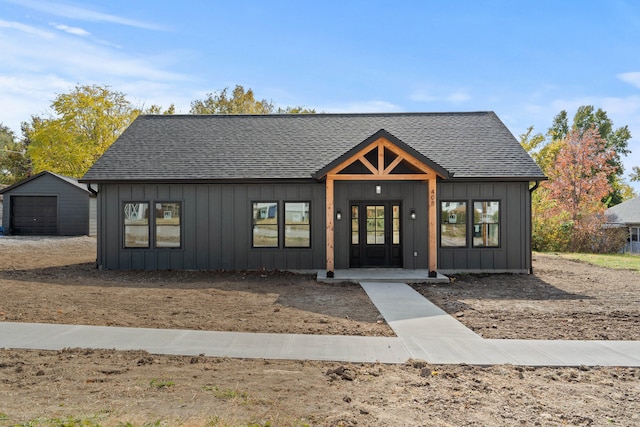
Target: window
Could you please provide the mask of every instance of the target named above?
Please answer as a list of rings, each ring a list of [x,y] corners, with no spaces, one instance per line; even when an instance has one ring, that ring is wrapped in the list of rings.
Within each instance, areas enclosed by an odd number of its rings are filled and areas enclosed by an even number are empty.
[[[254,202],[252,211],[253,225],[253,247],[279,247],[278,230],[278,202]]]
[[[284,247],[310,247],[310,223],[309,218],[310,206],[310,202],[285,202],[285,214]]]
[[[500,201],[474,201],[473,234],[473,247],[499,247],[499,231],[500,209]]]
[[[392,207],[392,244],[396,245],[400,245],[400,206],[393,204]]]
[[[124,232],[124,248],[151,248],[151,241],[155,241],[154,248],[181,248],[181,202],[127,202],[123,204]],[[150,214],[149,209],[153,206],[156,214]],[[151,233],[153,229],[155,233]]]
[[[149,248],[149,214],[148,209],[150,205],[146,202],[129,202],[124,204],[123,208],[124,220],[124,248]]]
[[[367,244],[385,244],[385,206],[366,205],[366,218]]]
[[[441,219],[440,242],[441,247],[467,247],[467,202],[463,201],[441,201],[441,211],[440,215]]]
[[[161,203],[156,203],[155,205],[156,217],[155,215],[156,241],[155,243],[157,248],[179,248],[181,245],[181,204],[176,202],[165,202]]]
[[[351,243],[355,245],[359,244],[359,206],[354,204],[351,208]]]

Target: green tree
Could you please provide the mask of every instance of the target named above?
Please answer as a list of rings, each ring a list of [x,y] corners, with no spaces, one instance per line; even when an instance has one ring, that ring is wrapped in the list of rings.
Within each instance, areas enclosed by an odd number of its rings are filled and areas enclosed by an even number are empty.
[[[72,177],[81,177],[141,112],[132,106],[123,93],[111,90],[107,86],[83,85],[68,93],[58,95],[51,105],[55,114],[48,118],[33,116],[26,129],[25,136],[31,141],[26,152],[32,161],[34,173],[48,170]]]
[[[542,170],[546,174],[553,167],[557,154],[561,147],[561,140],[555,140],[549,141],[543,134],[539,133],[532,135],[534,127],[532,126],[528,128],[526,133],[520,135],[520,144],[529,154]]]
[[[204,100],[198,100],[191,102],[190,114],[272,114],[275,108],[273,103],[265,99],[257,101],[254,96],[252,89],[245,90],[242,85],[236,85],[231,94],[228,93],[228,88],[225,88],[219,92],[212,93],[208,93]]]
[[[634,166],[632,169],[633,172],[630,175],[630,181],[635,182],[640,182],[640,167],[638,166]]]
[[[251,115],[256,114],[312,114],[316,113],[315,109],[311,109],[300,106],[280,108],[276,109],[274,103],[265,99],[260,100],[256,100],[252,89],[245,90],[242,85],[236,85],[231,94],[229,94],[229,88],[225,88],[218,92],[208,93],[206,99],[193,101],[190,110],[190,114],[247,114]]]
[[[295,107],[291,107],[281,108],[279,107],[276,113],[279,114],[315,114],[317,110],[299,106]]]
[[[163,107],[154,104],[149,107],[145,109],[143,109],[141,113],[143,114],[158,115],[171,115],[175,114],[175,106],[176,105],[172,104],[167,109],[163,111]]]
[[[31,169],[29,159],[26,154],[26,148],[28,144],[28,139],[18,140],[10,129],[0,123],[0,184],[12,184],[21,180],[29,176]]]
[[[548,145],[552,146],[556,142],[565,139],[571,130],[576,130],[580,133],[584,133],[594,127],[605,142],[603,150],[613,150],[614,154],[607,163],[612,166],[612,171],[608,176],[608,181],[611,186],[611,190],[603,199],[608,207],[622,202],[626,194],[630,193],[630,188],[623,180],[624,170],[621,157],[629,154],[628,142],[632,137],[627,125],[616,129],[605,111],[599,108],[595,110],[593,106],[587,105],[578,107],[571,126],[569,126],[567,112],[563,110],[555,117],[548,134],[551,140]]]

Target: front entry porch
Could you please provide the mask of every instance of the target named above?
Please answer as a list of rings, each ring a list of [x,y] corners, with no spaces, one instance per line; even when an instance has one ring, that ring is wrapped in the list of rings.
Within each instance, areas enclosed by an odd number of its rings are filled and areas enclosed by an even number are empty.
[[[318,270],[317,275],[317,282],[330,283],[346,282],[359,283],[364,281],[373,282],[381,281],[385,282],[404,283],[449,283],[449,278],[438,272],[436,277],[430,277],[429,270],[425,269],[382,268],[352,268],[348,269],[335,269],[333,278],[327,277],[327,270]]]
[[[437,234],[436,185],[437,179],[448,179],[449,172],[414,150],[392,135],[382,129],[313,175],[318,180],[325,180],[326,216],[326,263],[325,278],[336,278],[341,267],[403,267],[429,268],[425,277],[437,278]],[[424,183],[423,192],[419,195],[408,188],[409,182]],[[355,189],[360,183],[368,183],[375,193]],[[350,212],[349,228],[340,224],[345,212]],[[382,183],[388,183],[387,187],[395,186],[395,192],[384,192]],[[408,218],[413,225],[407,224]]]

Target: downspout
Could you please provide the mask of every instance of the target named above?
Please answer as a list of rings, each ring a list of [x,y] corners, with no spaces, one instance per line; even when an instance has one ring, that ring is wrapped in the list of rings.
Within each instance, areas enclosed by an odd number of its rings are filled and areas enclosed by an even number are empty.
[[[530,216],[529,239],[530,244],[529,251],[529,263],[530,267],[529,270],[529,274],[533,274],[533,263],[532,265],[533,260],[531,247],[532,239],[532,230],[533,226],[532,215],[532,195],[535,190],[539,187],[541,181],[536,181],[533,187],[529,188],[530,197],[529,200]]]
[[[97,200],[98,190],[94,190],[91,186],[91,183],[87,183],[87,189],[95,198],[96,196],[96,211],[97,209]],[[98,255],[97,253],[95,263],[96,269],[100,269],[100,267],[98,259]],[[101,237],[97,236],[96,235],[96,241],[97,243],[100,238]],[[98,212],[96,212],[96,220],[97,222],[97,218]],[[97,234],[99,234],[98,231]],[[98,242],[97,245],[99,244]]]
[[[98,192],[98,190],[94,190],[91,186],[91,183],[88,183],[87,185],[87,189],[92,195],[97,196]]]

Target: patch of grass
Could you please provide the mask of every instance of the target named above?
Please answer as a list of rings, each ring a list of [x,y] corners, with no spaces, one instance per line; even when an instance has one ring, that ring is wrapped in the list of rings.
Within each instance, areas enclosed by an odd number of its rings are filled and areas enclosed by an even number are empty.
[[[146,422],[141,426],[144,427],[159,427],[162,425],[160,420],[156,420],[158,421],[150,422]],[[118,427],[135,427],[135,425],[129,422],[123,423],[122,422],[118,424]]]
[[[246,391],[241,391],[229,389],[220,389],[216,386],[204,386],[203,390],[207,391],[212,392],[215,397],[224,400],[232,400],[234,399],[247,400],[249,395]]]
[[[281,425],[295,427],[308,427],[311,425],[302,420],[298,419],[293,420],[287,418],[274,420],[250,421],[250,422],[234,419],[226,419],[217,417],[207,420],[176,420],[160,419],[153,421],[139,421],[135,422],[121,421],[115,424],[118,427],[150,427],[173,426],[198,426],[200,425],[208,427],[273,427]],[[104,416],[88,417],[87,418],[70,416],[66,418],[47,418],[43,417],[34,419],[23,423],[9,424],[7,426],[16,427],[101,427],[100,418],[105,422]],[[0,413],[0,421],[9,421],[10,419],[7,414]],[[114,425],[112,421],[107,425]]]
[[[560,257],[582,261],[591,264],[612,269],[623,269],[640,271],[640,256],[627,254],[597,254],[575,253],[560,253]]]
[[[90,418],[83,418],[70,417],[66,418],[37,418],[24,423],[14,425],[17,427],[99,427],[102,425],[95,420]]]
[[[174,381],[169,380],[165,380],[155,379],[155,378],[151,380],[150,385],[151,387],[159,389],[165,388],[169,388],[175,385]]]

